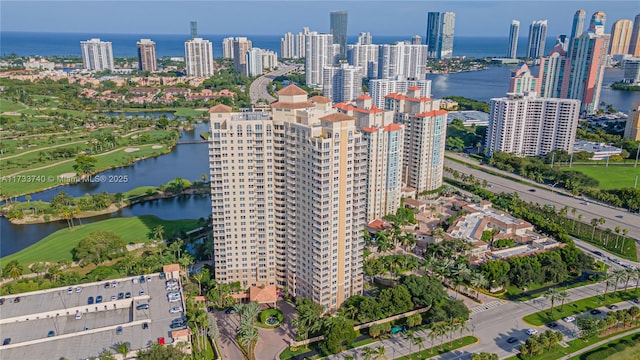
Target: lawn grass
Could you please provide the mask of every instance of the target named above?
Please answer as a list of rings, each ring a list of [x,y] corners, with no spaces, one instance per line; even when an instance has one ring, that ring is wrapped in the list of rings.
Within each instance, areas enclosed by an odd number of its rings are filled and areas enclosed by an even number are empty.
[[[442,355],[443,354],[466,346],[478,342],[477,338],[473,336],[466,336],[459,339],[455,339],[453,342],[453,347],[450,348],[451,342],[445,342],[442,349],[438,346],[413,353],[409,355],[397,358],[395,359],[402,360],[412,360],[425,359]]]
[[[0,99],[0,112],[13,112],[23,110],[27,108],[26,106],[21,104],[3,99]]]
[[[576,356],[569,359],[570,360],[580,360],[584,359],[588,355],[599,351],[605,348],[612,347],[619,343],[624,342],[637,341],[638,337],[638,333],[635,333],[610,342],[606,343],[587,352]],[[607,360],[619,360],[640,359],[640,341],[633,346],[625,348],[623,351],[619,352],[607,357]]]
[[[556,301],[553,314],[548,313],[550,309],[548,309],[525,316],[523,320],[529,324],[534,325],[541,326],[547,323],[569,316],[578,314],[603,306],[617,303],[635,298],[640,295],[640,290],[631,289],[626,291],[618,291],[614,293],[608,293],[606,297],[601,300],[601,296],[595,296],[569,303],[565,303],[563,307]]]
[[[636,176],[640,175],[640,167],[634,168],[632,163],[627,165],[611,165],[607,167],[604,165],[575,165],[570,168],[568,167],[562,169],[579,171],[599,181],[599,185],[598,188],[603,189],[633,188],[635,183]]]
[[[58,176],[68,173],[77,173],[73,168],[75,161],[72,159],[68,162],[43,169],[24,172],[14,178],[9,174],[2,175],[8,177],[2,181],[2,192],[3,196],[17,196],[35,192],[57,186],[69,184],[68,182],[57,180]],[[133,159],[140,159],[160,155],[168,152],[170,150],[165,146],[159,149],[152,149],[153,144],[136,145],[140,150],[128,153],[122,148],[110,154],[104,155],[94,155],[97,160],[96,167],[96,172],[104,171],[115,167],[131,165]]]
[[[553,286],[564,290],[583,286],[597,282],[597,275],[593,275],[584,280],[567,285],[564,285],[575,279],[575,277],[558,284],[553,283],[541,284],[535,284],[528,287],[526,292],[531,292],[546,286]],[[520,301],[518,302],[526,301],[543,296],[544,292],[526,294],[522,295],[525,291],[520,288],[510,284],[506,289],[506,292],[499,296],[496,296],[502,299],[508,299],[514,301]],[[609,266],[601,262],[596,262],[596,271],[606,272]],[[579,279],[581,276],[577,276]]]
[[[290,347],[288,347],[281,353],[280,354],[279,359],[284,360],[289,359],[295,356],[301,355],[310,351],[311,349],[307,346],[300,346],[295,348],[296,350],[297,351],[292,351]]]
[[[138,217],[122,218],[115,218],[79,226],[69,229],[61,229],[46,237],[34,244],[16,253],[2,258],[0,262],[4,263],[15,260],[24,265],[36,262],[55,262],[61,260],[72,260],[72,249],[85,237],[95,231],[110,231],[123,238],[126,243],[134,243],[149,242],[149,234],[155,226],[162,225],[165,231],[164,237],[167,238],[181,231],[187,231],[198,227],[197,220],[164,220],[154,216],[147,215]]]

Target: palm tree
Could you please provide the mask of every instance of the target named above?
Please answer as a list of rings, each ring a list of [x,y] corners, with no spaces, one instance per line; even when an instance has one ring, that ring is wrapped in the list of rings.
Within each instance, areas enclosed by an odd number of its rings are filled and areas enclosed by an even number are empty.
[[[558,290],[555,288],[549,288],[545,294],[544,293],[544,297],[551,301],[551,306],[550,313],[552,317],[555,302],[558,298],[558,294],[559,294]]]
[[[364,359],[365,360],[371,360],[375,354],[375,352],[373,348],[369,347],[365,347],[362,351],[362,355]]]
[[[164,227],[161,225],[157,225],[157,226],[153,228],[152,232],[155,239],[157,240],[164,241],[163,237],[164,233]]]
[[[127,355],[128,354],[130,349],[129,344],[125,342],[120,342],[115,348],[116,351],[123,356],[123,359],[126,359]]]
[[[439,346],[440,351],[444,351],[443,345],[444,341],[444,337],[446,336],[448,329],[448,324],[444,322],[439,322],[436,326],[433,331],[437,333],[437,334],[440,338],[440,348]]]
[[[563,290],[559,292],[558,292],[557,296],[558,298],[561,302],[561,306],[560,310],[562,313],[564,303],[568,298],[569,297],[568,293],[564,290]]]
[[[432,326],[430,331],[427,336],[431,342],[431,344],[430,353],[433,354],[433,351],[435,347],[434,343],[436,339],[437,339],[439,335],[438,332],[435,331],[436,327],[437,326]]]
[[[423,338],[418,336],[414,336],[413,340],[412,341],[413,345],[419,346],[418,347],[420,352],[421,352],[424,345],[424,340]]]
[[[637,291],[638,288],[640,284],[640,267],[636,267],[635,270],[635,275],[636,285],[635,290]]]
[[[412,330],[410,330],[405,333],[405,339],[409,342],[410,348],[410,353],[412,353],[412,347],[413,341],[416,337],[414,331]]]
[[[478,298],[480,288],[486,288],[486,285],[487,287],[489,283],[488,281],[482,273],[478,272],[474,272],[471,277],[470,283],[476,290],[476,298]]]
[[[382,231],[378,231],[375,236],[375,240],[377,244],[377,251],[380,252],[384,252],[389,250],[392,249],[392,245],[389,239],[389,235],[386,232]]]
[[[255,302],[250,302],[245,305],[243,309],[243,317],[249,321],[255,321],[257,316],[260,312],[260,308],[257,302],[253,301]]]
[[[467,324],[467,320],[460,318],[462,319],[458,319],[459,340],[459,344],[462,344],[462,334],[464,331],[468,331],[470,330]]]
[[[15,280],[21,277],[23,273],[24,268],[23,267],[17,260],[12,260],[4,267],[3,272],[5,275]]]
[[[452,318],[448,320],[447,325],[449,332],[449,340],[451,341],[450,348],[454,347],[453,346],[453,336],[454,332],[458,330],[459,326],[459,323],[457,319],[453,318]]]
[[[592,241],[593,241],[595,233],[595,230],[599,223],[599,219],[595,218],[593,218],[590,222],[590,223],[593,227],[592,236]]]
[[[240,341],[243,346],[247,349],[248,355],[249,360],[254,360],[254,349],[256,344],[259,339],[258,328],[252,327],[245,332],[240,335]]]
[[[172,242],[169,246],[169,250],[171,250],[174,254],[175,257],[176,255],[176,259],[180,259],[181,257],[181,249],[184,243],[184,241],[182,239],[178,238],[176,240]],[[177,256],[176,254],[177,252]]]
[[[378,357],[378,360],[382,359],[383,357],[386,359],[387,359],[386,354],[386,349],[384,346],[380,345],[381,346],[376,347],[375,351]]]
[[[629,281],[634,278],[636,277],[636,271],[632,268],[627,268],[629,269],[625,269],[625,291],[627,290]]]
[[[604,297],[607,294],[610,283],[610,282],[612,279],[612,275],[608,273],[605,273],[601,275],[602,280],[605,282],[605,289],[603,295]]]
[[[621,280],[625,278],[626,272],[626,271],[622,269],[617,269],[619,270],[614,270],[612,276],[614,280],[614,295],[617,290],[618,284]]]
[[[192,276],[193,279],[197,281],[199,290],[198,295],[200,295],[202,294],[202,290],[201,283],[204,277],[204,273],[200,272],[193,275]]]

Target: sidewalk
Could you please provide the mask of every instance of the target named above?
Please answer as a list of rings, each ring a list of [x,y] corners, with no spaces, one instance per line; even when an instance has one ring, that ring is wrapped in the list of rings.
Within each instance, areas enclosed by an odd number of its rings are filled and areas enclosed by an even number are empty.
[[[621,334],[619,334],[593,344],[580,350],[573,353],[560,358],[560,360],[566,360],[584,353],[602,345],[613,341],[629,335],[640,332],[640,328],[634,329]]]

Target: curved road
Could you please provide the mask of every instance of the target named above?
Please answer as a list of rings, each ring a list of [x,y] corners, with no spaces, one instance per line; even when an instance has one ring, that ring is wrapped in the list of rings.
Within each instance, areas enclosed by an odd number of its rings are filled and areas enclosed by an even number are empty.
[[[628,229],[628,235],[636,239],[640,239],[640,216],[619,208],[615,208],[588,201],[568,195],[557,190],[551,191],[551,187],[545,186],[535,183],[525,184],[481,171],[445,158],[445,165],[464,174],[472,174],[476,179],[486,180],[491,186],[490,191],[495,193],[506,192],[510,193],[517,192],[521,199],[530,202],[553,205],[558,209],[566,206],[577,209],[577,214],[583,214],[583,221],[589,222],[593,218],[603,218],[607,221],[604,226],[612,229],[618,226],[624,229]],[[456,155],[456,159],[470,164],[479,165],[477,161],[462,157]],[[494,172],[501,172],[500,170],[493,168],[489,169]],[[518,176],[508,173],[511,177],[515,178]],[[572,216],[570,211],[567,216]]]
[[[277,70],[262,76],[253,81],[250,86],[249,93],[253,105],[257,104],[258,100],[263,99],[267,100],[269,104],[270,103],[277,100],[269,94],[268,89],[273,79],[277,77],[288,73],[298,69],[298,65],[286,65],[280,64],[280,68]]]

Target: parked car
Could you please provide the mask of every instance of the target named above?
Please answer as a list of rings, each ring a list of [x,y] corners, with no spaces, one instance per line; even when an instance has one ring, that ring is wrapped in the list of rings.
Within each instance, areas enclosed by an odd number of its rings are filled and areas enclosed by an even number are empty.
[[[104,284],[104,288],[109,288],[110,287],[110,283],[108,282]]]
[[[96,304],[101,303],[103,298],[102,297],[101,295],[100,295],[96,297]]]
[[[162,272],[159,274],[159,278],[162,280],[166,279],[165,278],[165,274],[166,273]]]
[[[73,294],[73,287],[69,287],[67,290],[67,294]]]
[[[640,298],[636,298],[632,300],[634,303],[639,304],[640,302]],[[0,300],[2,300],[1,298]]]
[[[55,336],[55,331],[51,330],[50,330],[47,335],[47,337],[51,337]]]
[[[121,335],[123,331],[123,330],[122,326],[118,326],[116,329],[116,335]]]
[[[145,293],[142,289],[139,293],[139,296],[141,296],[145,295]]]
[[[145,283],[146,281],[145,277],[144,276],[143,274],[139,279],[140,283]]]
[[[601,310],[597,309],[592,309],[590,312],[590,314],[595,315],[600,314],[601,312]]]
[[[75,293],[79,293],[81,292],[83,288],[81,286],[77,286],[75,290],[77,292]]]
[[[125,293],[121,292],[119,293],[118,294],[117,299],[120,300],[124,299],[124,294]]]
[[[557,327],[559,325],[555,322],[552,322],[546,325],[546,326],[552,329]]]
[[[235,311],[233,307],[230,307],[225,310],[225,314],[231,314],[235,313]]]
[[[125,298],[129,299],[127,298],[131,298],[131,293],[130,292],[126,292],[125,297]]]
[[[3,305],[5,301],[5,299],[4,298],[0,298],[0,305]]]
[[[146,322],[142,324],[142,329],[145,330],[149,328],[149,324]]]
[[[615,310],[618,309],[618,306],[614,304],[610,304],[612,305],[607,305],[607,308],[611,310]]]
[[[78,320],[82,319],[83,313],[81,312],[77,312],[75,316],[75,319]]]
[[[177,323],[172,323],[170,324],[170,328],[173,330],[182,328],[186,326],[187,325],[183,322],[175,322]]]
[[[180,306],[177,306],[170,308],[169,312],[172,313],[179,313],[183,311],[183,308]]]
[[[88,296],[87,303],[89,305],[90,305],[94,303],[94,299],[91,295],[89,298]]]
[[[526,331],[527,335],[531,336],[537,334],[539,330],[531,328]]]
[[[567,316],[569,317],[565,317],[562,319],[566,322],[572,322],[576,320],[574,316]]]
[[[117,296],[116,295],[112,295],[110,299],[112,300],[110,301],[114,301],[117,300]]]
[[[21,297],[19,296],[17,297],[15,297],[13,301],[15,303],[19,303],[21,299]]]
[[[115,280],[111,282],[111,287],[113,288],[117,287],[117,280],[116,282]]]
[[[3,346],[9,345],[11,342],[11,338],[5,338],[3,341]]]
[[[507,340],[507,342],[511,344],[514,343],[518,342],[518,339],[515,337],[509,337]]]
[[[140,304],[136,306],[137,311],[138,310],[149,309],[149,304]]]
[[[147,276],[146,279],[147,282],[151,282],[152,278],[151,276]]]

